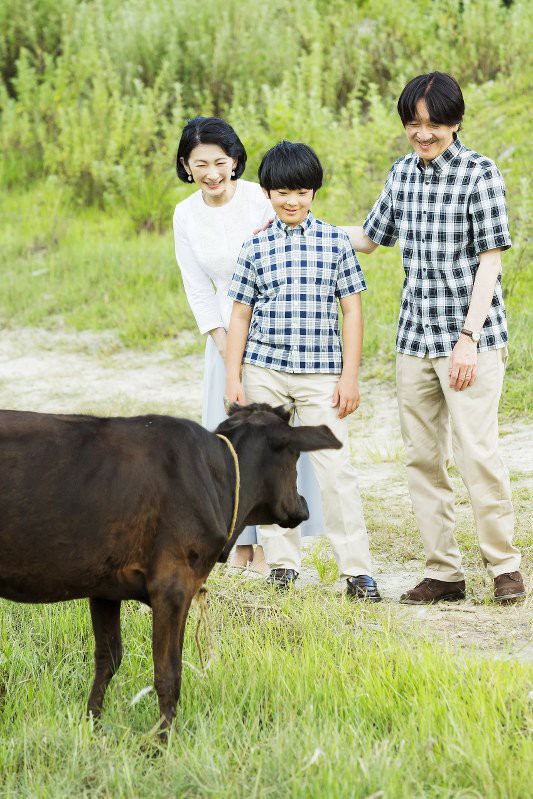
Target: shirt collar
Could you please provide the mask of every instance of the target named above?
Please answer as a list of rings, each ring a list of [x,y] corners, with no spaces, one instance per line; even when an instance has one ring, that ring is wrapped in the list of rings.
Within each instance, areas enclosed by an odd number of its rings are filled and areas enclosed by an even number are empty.
[[[448,148],[436,158],[431,161],[428,167],[432,167],[435,172],[440,173],[447,172],[452,161],[464,148],[456,133],[454,133],[454,139]],[[417,167],[423,172],[426,170],[422,159],[418,157],[417,162]]]
[[[274,227],[276,228],[277,232],[286,236],[293,235],[297,233],[304,235],[308,233],[315,219],[312,213],[309,210],[306,217],[297,227],[292,227],[283,223],[277,215],[275,216]]]

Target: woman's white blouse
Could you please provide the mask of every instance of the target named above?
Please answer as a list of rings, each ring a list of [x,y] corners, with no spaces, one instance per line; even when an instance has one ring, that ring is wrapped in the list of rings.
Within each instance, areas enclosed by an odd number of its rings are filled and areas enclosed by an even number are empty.
[[[176,258],[180,267],[187,299],[202,335],[217,327],[228,328],[232,302],[227,295],[239,252],[244,241],[251,237],[253,231],[274,216],[272,206],[258,184],[238,179],[234,196],[225,206],[215,207],[209,206],[204,202],[201,191],[196,192],[176,206],[173,219]]]

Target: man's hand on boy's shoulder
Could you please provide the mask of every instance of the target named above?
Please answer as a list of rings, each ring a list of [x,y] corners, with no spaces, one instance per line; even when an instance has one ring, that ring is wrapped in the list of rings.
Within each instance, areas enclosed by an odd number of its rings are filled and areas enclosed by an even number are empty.
[[[253,230],[253,235],[255,235],[267,229],[271,226],[274,221],[274,217],[273,217],[268,220],[268,221],[264,223],[264,225]]]
[[[352,413],[359,407],[360,401],[360,396],[358,378],[341,374],[332,398],[332,407],[339,407],[338,417],[343,418]]]

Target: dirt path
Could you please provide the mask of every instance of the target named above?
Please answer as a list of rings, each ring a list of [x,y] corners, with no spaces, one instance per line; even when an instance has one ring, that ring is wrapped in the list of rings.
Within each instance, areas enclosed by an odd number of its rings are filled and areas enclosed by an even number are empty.
[[[186,416],[200,420],[203,357],[194,355],[179,358],[166,352],[142,353],[121,349],[111,335],[53,333],[36,330],[0,331],[0,407],[53,412],[87,412],[105,415],[125,415],[152,412]],[[531,597],[521,605],[504,608],[468,601],[458,606],[444,604],[428,608],[413,608],[396,604],[399,595],[418,580],[424,566],[420,559],[399,563],[376,557],[376,573],[383,596],[397,618],[418,635],[438,631],[456,648],[472,648],[487,655],[533,662],[533,647],[531,643]],[[409,499],[404,476],[403,453],[393,386],[372,382],[362,385],[362,400],[360,412],[350,421],[352,457],[357,468],[362,491],[384,498],[390,498],[396,507],[409,508]],[[517,479],[514,484],[525,490],[533,488],[532,426],[515,423],[502,426],[501,448],[507,463]],[[299,581],[301,586],[319,581],[316,569],[306,565]],[[490,581],[485,577],[486,592],[490,594]],[[307,539],[306,548],[313,546],[313,540]],[[335,589],[343,590],[339,582]]]

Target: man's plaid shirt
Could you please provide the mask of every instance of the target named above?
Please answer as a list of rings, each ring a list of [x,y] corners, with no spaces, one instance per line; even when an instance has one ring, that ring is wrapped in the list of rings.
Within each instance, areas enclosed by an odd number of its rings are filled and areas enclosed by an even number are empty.
[[[505,200],[505,189],[502,177],[493,161],[464,147],[456,137],[451,145],[425,168],[415,152],[400,159],[393,165],[384,188],[364,223],[364,230],[373,242],[390,247],[399,239],[405,272],[396,345],[397,351],[412,355],[435,357],[449,355],[457,341],[468,311],[474,281],[479,263],[479,253],[495,248],[508,249],[511,245]],[[479,350],[503,348],[508,339],[500,278],[498,278],[490,309],[482,331]]]
[[[284,225],[277,216],[271,226],[243,244],[228,295],[234,300],[254,307],[243,362],[276,370],[297,373],[340,373],[342,369],[342,351],[339,333],[337,299],[364,290],[366,286],[362,272],[348,237],[344,231],[317,219],[309,212],[302,224],[292,228]]]

